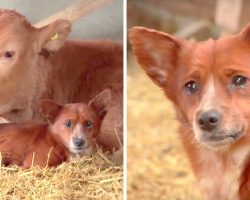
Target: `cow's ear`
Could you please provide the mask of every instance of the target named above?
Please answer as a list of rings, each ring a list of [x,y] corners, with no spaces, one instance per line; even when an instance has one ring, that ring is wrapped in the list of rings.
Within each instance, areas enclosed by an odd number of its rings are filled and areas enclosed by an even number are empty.
[[[53,123],[56,118],[62,109],[64,107],[51,100],[47,99],[43,99],[42,102],[42,112],[45,119],[47,121],[50,123]]]
[[[103,119],[107,112],[109,106],[111,102],[111,91],[108,89],[105,90],[96,96],[90,101],[88,105],[92,107],[95,111],[101,120],[102,119]]]
[[[69,21],[60,19],[61,20],[57,20],[54,22],[39,29],[38,40],[39,45],[40,49],[45,49],[49,51],[56,51],[61,48],[61,47],[64,43],[67,37],[71,30],[71,24]]]
[[[156,31],[154,30],[141,27],[135,27],[129,30],[129,36],[133,51],[140,65],[144,69],[148,76],[152,79],[155,84],[162,88],[166,86],[169,76],[175,67],[177,60],[179,51],[183,43],[182,41],[172,36],[165,33]]]

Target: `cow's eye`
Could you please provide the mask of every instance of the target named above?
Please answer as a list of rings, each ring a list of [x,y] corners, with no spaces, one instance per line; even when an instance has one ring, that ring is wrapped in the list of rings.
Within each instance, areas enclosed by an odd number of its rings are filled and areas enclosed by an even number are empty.
[[[239,88],[243,88],[246,84],[248,80],[247,77],[240,75],[236,75],[232,77],[231,82],[231,86]]]
[[[14,57],[15,53],[14,51],[8,51],[4,52],[3,56],[6,58],[10,58]]]
[[[188,81],[190,82],[187,82],[184,86],[185,91],[189,94],[193,94],[197,92],[199,88],[199,84],[197,82],[193,81]]]

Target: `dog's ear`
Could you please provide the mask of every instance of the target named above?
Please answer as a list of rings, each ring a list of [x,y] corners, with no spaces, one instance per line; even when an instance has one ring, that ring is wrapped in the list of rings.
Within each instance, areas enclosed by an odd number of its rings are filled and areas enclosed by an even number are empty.
[[[52,100],[48,99],[44,99],[42,100],[42,104],[41,106],[43,115],[46,121],[50,122],[48,123],[53,123],[55,119],[58,115],[63,107]]]
[[[109,106],[111,102],[111,93],[110,89],[107,89],[100,93],[91,100],[88,105],[92,107],[98,115],[100,119],[103,119],[107,112]]]
[[[248,40],[250,40],[250,22],[246,27],[245,26],[239,34],[241,38]]]
[[[149,76],[159,87],[164,88],[166,85],[168,77],[171,73],[171,70],[175,67],[177,60],[178,52],[181,47],[183,42],[167,34],[150,29],[145,28],[141,27],[135,27],[130,29],[129,33],[130,43],[131,41],[133,51],[139,63]]]

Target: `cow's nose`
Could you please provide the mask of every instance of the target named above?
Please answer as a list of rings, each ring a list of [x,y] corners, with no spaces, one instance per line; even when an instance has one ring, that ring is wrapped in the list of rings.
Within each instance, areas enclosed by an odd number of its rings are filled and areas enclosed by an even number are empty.
[[[85,142],[85,140],[81,138],[73,137],[72,139],[74,144],[76,147],[80,147],[84,146]]]
[[[198,124],[201,129],[207,131],[211,131],[216,128],[220,124],[221,118],[221,114],[215,110],[211,110],[206,112],[201,113],[198,117]]]

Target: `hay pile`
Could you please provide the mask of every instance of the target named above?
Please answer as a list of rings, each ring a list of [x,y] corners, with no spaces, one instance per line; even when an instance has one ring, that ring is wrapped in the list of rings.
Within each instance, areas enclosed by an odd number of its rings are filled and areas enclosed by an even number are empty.
[[[188,161],[176,132],[177,128],[177,123],[175,119],[174,111],[172,105],[164,96],[162,91],[154,85],[138,67],[135,60],[129,56],[128,67],[128,99],[127,103],[128,109],[128,131],[127,135],[128,141],[127,151],[128,159],[128,199],[145,200],[199,200],[200,196],[197,185]]]
[[[73,200],[93,199],[102,200],[121,200],[123,197],[122,193],[123,183],[123,168],[120,166],[116,166],[108,159],[106,155],[99,151],[92,157],[86,157],[71,163],[65,163],[55,168],[42,168],[35,167],[31,169],[25,170],[15,167],[8,168],[4,167],[0,168],[0,200],[4,199],[9,200],[9,199],[46,200],[60,200],[58,199]]]

